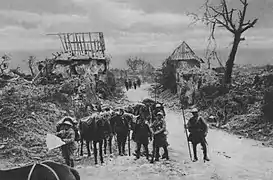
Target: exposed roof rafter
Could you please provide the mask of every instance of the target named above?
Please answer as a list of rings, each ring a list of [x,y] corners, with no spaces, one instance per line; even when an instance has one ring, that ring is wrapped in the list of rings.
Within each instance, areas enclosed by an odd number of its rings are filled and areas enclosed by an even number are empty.
[[[180,61],[195,60],[201,63],[204,63],[204,61],[196,55],[193,51],[185,41],[183,41],[181,45],[177,47],[168,59],[176,61]]]

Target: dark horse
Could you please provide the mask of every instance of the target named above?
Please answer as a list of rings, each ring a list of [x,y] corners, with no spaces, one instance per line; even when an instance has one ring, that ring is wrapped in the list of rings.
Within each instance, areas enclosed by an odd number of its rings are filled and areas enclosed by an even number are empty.
[[[149,106],[143,103],[138,103],[133,106],[134,111],[134,115],[138,116],[142,115],[141,116],[145,117],[145,119],[147,119],[150,123],[151,121],[151,111]]]
[[[111,132],[111,127],[109,122],[103,119],[99,113],[94,113],[94,114],[84,119],[80,120],[79,127],[80,132],[81,136],[81,149],[80,154],[82,157],[83,153],[83,142],[85,139],[88,153],[88,156],[91,156],[90,147],[90,141],[94,142],[93,143],[93,151],[95,159],[95,164],[98,164],[97,159],[97,142],[99,145],[99,151],[100,159],[101,163],[104,163],[103,158],[103,148],[102,148],[105,137],[105,132],[107,131]]]
[[[109,153],[112,154],[112,144],[114,132],[114,126],[113,117],[116,116],[109,111],[107,111],[103,113],[103,119],[107,121],[107,125],[110,125],[110,128],[106,126],[105,125],[104,131],[105,129],[104,136],[105,134],[104,139],[104,154],[107,154],[107,146],[109,146]]]
[[[80,176],[78,172],[74,169],[64,165],[49,161],[39,163],[18,168],[7,170],[0,170],[0,180],[44,180],[42,179],[51,180],[80,180]]]

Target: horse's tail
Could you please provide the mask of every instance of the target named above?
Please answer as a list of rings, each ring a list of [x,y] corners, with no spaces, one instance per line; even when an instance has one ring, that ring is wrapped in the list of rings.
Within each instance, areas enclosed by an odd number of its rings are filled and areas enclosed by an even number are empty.
[[[80,180],[80,176],[78,171],[72,168],[70,168],[71,173],[73,174],[76,179],[76,180]]]

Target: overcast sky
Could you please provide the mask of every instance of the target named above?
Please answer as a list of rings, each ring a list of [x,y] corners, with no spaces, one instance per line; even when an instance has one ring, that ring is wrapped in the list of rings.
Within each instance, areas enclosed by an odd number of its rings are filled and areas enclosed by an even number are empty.
[[[202,0],[99,0],[0,0],[0,50],[21,50],[52,49],[61,47],[59,40],[45,35],[48,33],[86,31],[100,31],[104,32],[106,43],[106,47],[109,53],[154,52],[168,52],[173,49],[184,40],[195,49],[204,49],[208,31],[202,26],[194,26],[188,27],[191,21],[185,14],[188,12],[196,11],[202,3]],[[248,13],[248,17],[259,17],[259,21],[255,28],[248,31],[245,35],[247,40],[241,46],[248,48],[273,48],[273,0],[249,0],[250,4]],[[222,48],[227,47],[231,41],[230,36],[223,32],[218,37]],[[240,0],[228,0],[233,2]]]

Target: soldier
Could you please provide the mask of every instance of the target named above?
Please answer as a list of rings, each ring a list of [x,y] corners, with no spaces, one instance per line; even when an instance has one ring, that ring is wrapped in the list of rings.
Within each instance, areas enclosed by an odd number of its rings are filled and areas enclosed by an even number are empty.
[[[125,81],[125,85],[127,92],[129,88],[128,80],[127,78]]]
[[[135,137],[134,139],[137,144],[136,157],[136,159],[138,159],[140,158],[140,154],[141,146],[143,145],[144,147],[147,160],[149,160],[149,151],[148,147],[149,141],[149,136],[151,141],[152,139],[152,132],[151,128],[150,128],[148,123],[143,116],[142,116],[138,118],[137,123],[134,129],[134,133]]]
[[[120,109],[118,115],[114,117],[115,119],[113,120],[114,124],[114,130],[117,135],[118,148],[119,154],[120,156],[127,155],[125,152],[125,147],[127,138],[129,131],[129,124],[127,120],[123,117],[124,113],[124,110],[122,109]]]
[[[130,78],[128,84],[129,85],[129,89],[133,88],[132,87],[132,80]]]
[[[73,124],[70,122],[71,120],[67,118],[68,119],[64,119],[64,121],[59,125],[60,131],[55,134],[62,139],[66,144],[62,146],[61,147],[62,155],[65,160],[66,164],[69,166],[74,167],[74,162],[73,158],[75,150],[76,150],[75,137],[75,132],[73,129]]]
[[[198,115],[198,110],[199,109],[195,108],[191,111],[193,115],[193,116],[188,122],[185,128],[189,130],[190,134],[189,137],[189,141],[193,142],[192,143],[193,148],[194,158],[193,162],[194,162],[198,161],[197,152],[197,145],[200,143],[202,147],[204,156],[204,161],[210,161],[210,160],[207,155],[207,149],[206,145],[207,143],[205,138],[207,135],[208,131],[208,127],[206,123],[202,117]]]
[[[157,114],[157,118],[156,119],[153,123],[151,127],[154,133],[152,134],[154,135],[153,139],[153,150],[151,162],[152,163],[154,162],[154,158],[155,156],[155,161],[159,161],[159,153],[160,147],[163,147],[164,151],[164,152],[163,158],[167,158],[165,159],[169,160],[168,150],[167,148],[169,144],[168,144],[167,140],[167,136],[166,123],[164,119],[164,116],[162,112],[158,112]]]
[[[141,81],[139,77],[137,80],[138,87],[142,86],[141,85]]]
[[[136,81],[133,82],[134,88],[135,90],[137,86],[137,85]]]
[[[162,106],[159,102],[158,104],[157,102],[155,110],[154,109],[155,112],[154,113],[156,116],[158,112],[162,112],[164,117],[166,116],[166,115],[163,105]]]

